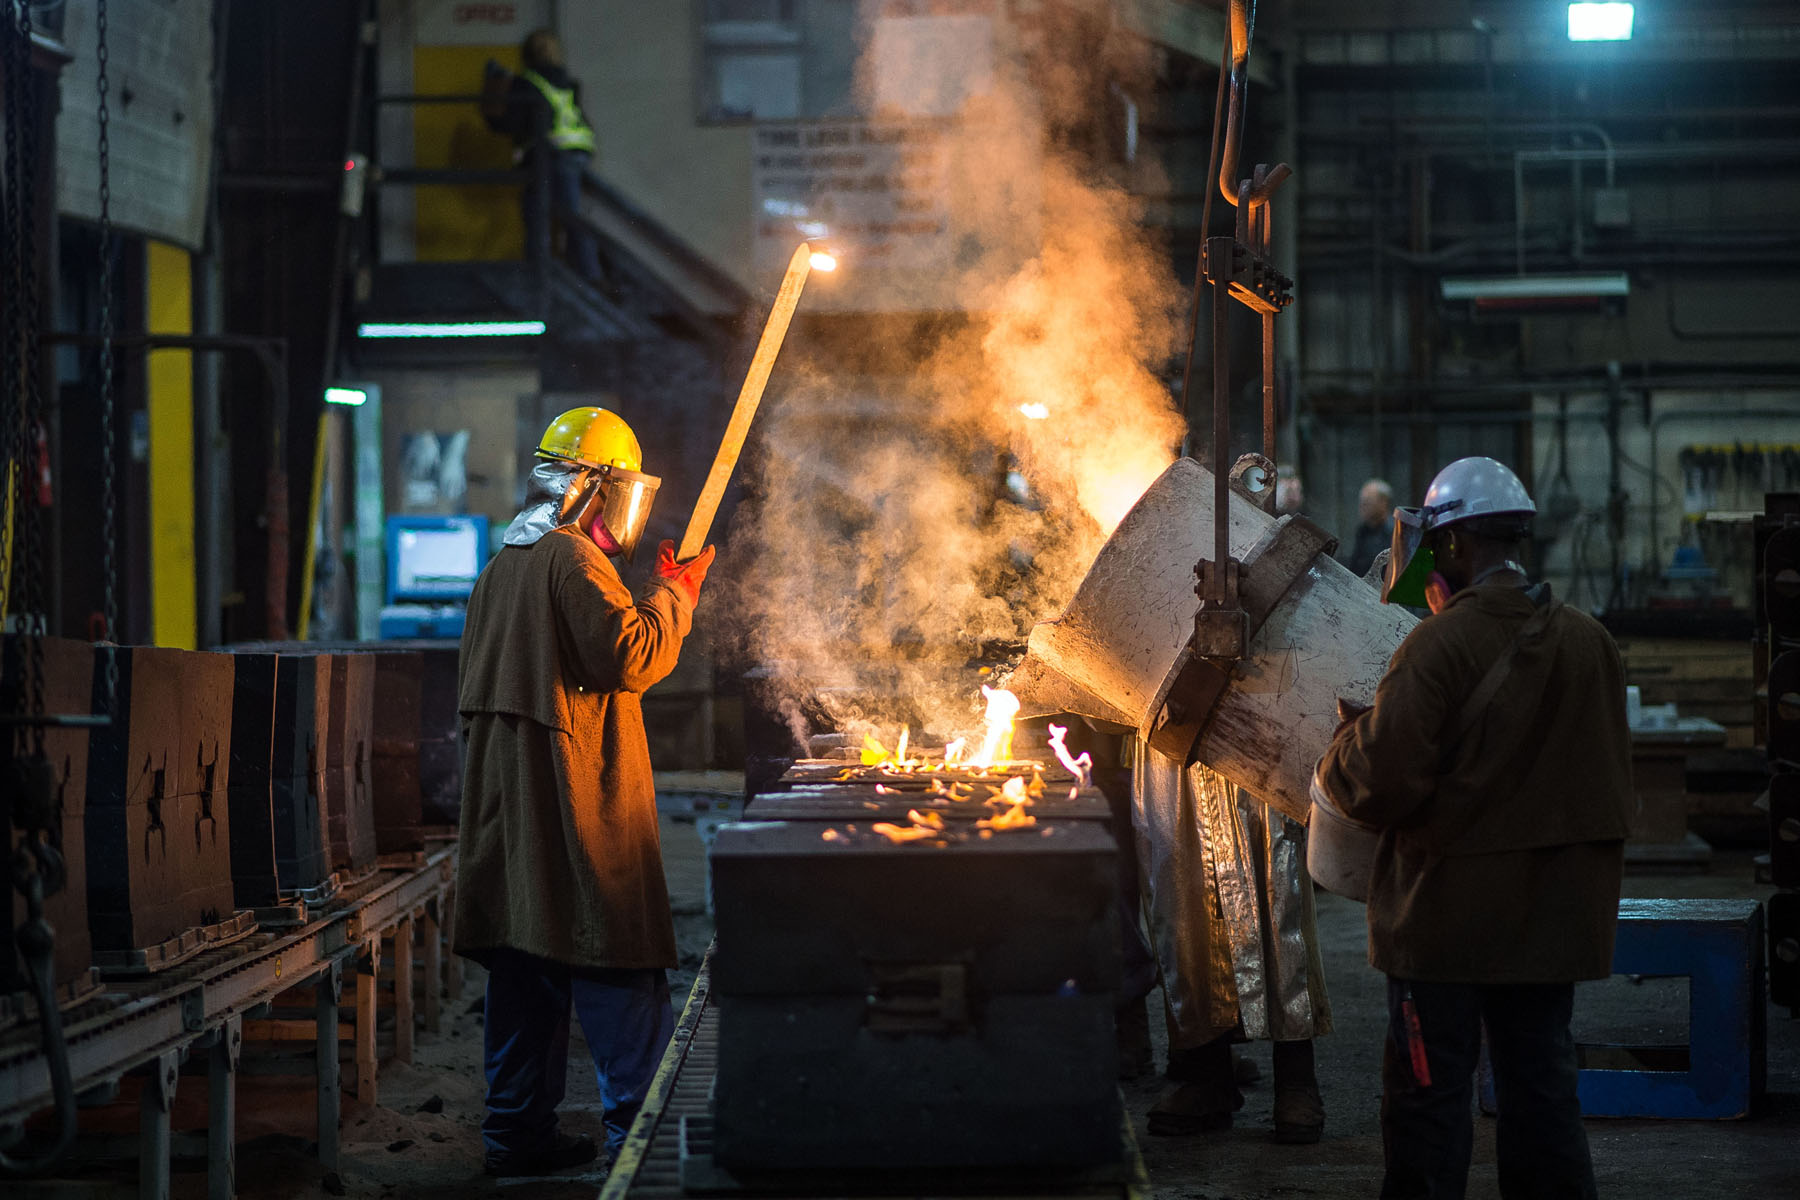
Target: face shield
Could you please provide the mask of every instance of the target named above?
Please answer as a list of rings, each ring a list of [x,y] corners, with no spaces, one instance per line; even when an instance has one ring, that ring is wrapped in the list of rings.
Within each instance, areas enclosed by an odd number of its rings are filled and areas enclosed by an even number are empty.
[[[1425,588],[1426,580],[1435,568],[1435,557],[1431,548],[1426,545],[1425,509],[1413,507],[1395,508],[1390,556],[1382,588],[1382,602],[1420,608],[1427,607]]]
[[[562,524],[575,523],[586,529],[597,519],[629,563],[634,561],[661,480],[657,477],[615,466],[593,468],[579,486],[570,489],[564,498]]]

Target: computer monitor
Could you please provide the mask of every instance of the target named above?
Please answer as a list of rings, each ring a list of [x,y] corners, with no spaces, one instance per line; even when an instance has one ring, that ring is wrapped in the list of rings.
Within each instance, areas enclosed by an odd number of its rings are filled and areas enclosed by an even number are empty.
[[[402,515],[387,517],[388,603],[456,603],[467,599],[488,556],[488,522],[484,516],[438,516]]]

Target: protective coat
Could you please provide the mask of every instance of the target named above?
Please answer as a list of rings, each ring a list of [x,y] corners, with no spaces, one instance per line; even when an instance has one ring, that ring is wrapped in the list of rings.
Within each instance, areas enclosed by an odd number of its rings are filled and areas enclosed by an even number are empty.
[[[689,602],[665,583],[653,583],[642,599],[634,599],[607,558],[581,530],[562,526],[529,545],[506,545],[482,573],[471,596],[461,651],[459,697],[466,754],[454,950],[478,959],[487,948],[510,947],[576,967],[665,968],[677,965],[672,924],[661,861],[654,788],[641,709],[641,693],[672,671],[693,615]]]
[[[1381,828],[1367,909],[1371,964],[1395,978],[1483,984],[1558,983],[1610,975],[1624,844],[1634,806],[1622,663],[1612,639],[1592,617],[1564,606],[1556,610],[1542,636],[1521,645],[1508,676],[1465,737],[1453,736],[1468,698],[1535,610],[1532,596],[1512,586],[1476,586],[1456,593],[1442,612],[1420,623],[1395,652],[1370,710],[1340,731],[1320,765],[1323,783],[1349,817]]]
[[[1331,1022],[1318,947],[1311,880],[1305,869],[1305,830],[1202,764],[1183,766],[1139,741],[1133,767],[1134,825],[1143,872],[1152,944],[1161,969],[1173,1048],[1193,1049],[1240,1026],[1247,1037],[1302,1041],[1330,1032]]]

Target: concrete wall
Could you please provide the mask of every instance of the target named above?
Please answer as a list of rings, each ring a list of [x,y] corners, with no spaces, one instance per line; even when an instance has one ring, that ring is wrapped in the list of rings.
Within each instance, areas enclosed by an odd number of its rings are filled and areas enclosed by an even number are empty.
[[[497,533],[517,513],[523,457],[518,445],[518,413],[529,408],[538,389],[537,371],[518,367],[467,367],[454,370],[396,370],[367,372],[367,378],[381,386],[383,461],[386,465],[384,502],[387,513],[466,513],[487,515]],[[468,432],[464,473],[468,492],[460,497],[440,491],[436,499],[427,499],[422,492],[407,495],[405,471],[401,467],[404,446],[410,434],[452,435]]]
[[[596,0],[590,3],[560,5],[560,25],[571,72],[583,85],[583,105],[599,136],[595,171],[691,246],[745,285],[751,285],[750,126],[699,124],[699,4],[682,1]]]

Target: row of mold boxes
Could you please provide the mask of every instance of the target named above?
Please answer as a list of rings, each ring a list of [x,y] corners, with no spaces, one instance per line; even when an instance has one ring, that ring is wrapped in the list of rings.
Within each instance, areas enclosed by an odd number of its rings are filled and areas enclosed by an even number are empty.
[[[421,850],[425,826],[455,822],[443,798],[461,790],[455,750],[455,647],[430,651],[321,652],[309,644],[264,645],[221,653],[138,646],[110,647],[57,638],[41,639],[46,714],[104,714],[108,709],[109,659],[116,672],[116,706],[111,724],[92,727],[53,723],[44,732],[69,882],[45,906],[55,933],[58,986],[79,985],[92,966],[127,965],[192,931],[232,919],[241,910],[272,909],[327,897],[335,884],[366,874],[383,854]],[[0,964],[0,993],[27,986],[11,942],[24,913],[16,892]],[[30,654],[7,653],[6,663],[29,672]],[[20,838],[18,814],[9,802],[10,845]],[[432,689],[444,690],[446,671],[449,713]]]

